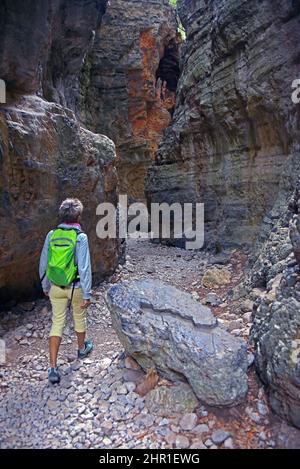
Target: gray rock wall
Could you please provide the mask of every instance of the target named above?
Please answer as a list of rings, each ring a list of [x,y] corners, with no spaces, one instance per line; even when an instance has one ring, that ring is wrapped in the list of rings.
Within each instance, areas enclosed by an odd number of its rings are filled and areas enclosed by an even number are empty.
[[[105,136],[95,134],[83,127],[76,115],[80,101],[80,77],[85,58],[92,46],[95,32],[100,26],[102,16],[106,6],[106,0],[97,0],[89,2],[78,0],[31,1],[3,0],[0,4],[0,77],[5,80],[7,87],[7,103],[0,106],[0,303],[13,299],[29,297],[35,294],[39,289],[38,268],[39,254],[47,231],[57,224],[57,210],[60,203],[67,196],[75,196],[81,199],[85,206],[83,226],[89,237],[95,281],[114,271],[122,251],[118,240],[99,240],[96,236],[96,206],[103,201],[117,202],[117,177],[115,165],[115,145]]]
[[[292,81],[299,76],[300,31],[298,2],[266,0],[253,0],[249,2],[214,0],[210,1],[178,0],[180,16],[187,33],[187,40],[183,52],[181,77],[179,83],[174,119],[171,125],[167,130],[156,154],[155,163],[149,170],[146,182],[146,189],[149,202],[179,202],[196,201],[205,203],[206,239],[208,244],[237,245],[254,242],[259,232],[263,217],[272,207],[278,195],[281,176],[286,165],[299,154],[299,108],[291,102]]]

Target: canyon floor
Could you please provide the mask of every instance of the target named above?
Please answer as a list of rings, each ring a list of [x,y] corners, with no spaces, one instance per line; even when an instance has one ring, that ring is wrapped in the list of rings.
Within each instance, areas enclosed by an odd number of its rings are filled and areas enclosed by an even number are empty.
[[[104,300],[105,293],[111,285],[124,279],[134,279],[145,277],[159,279],[191,293],[196,300],[211,302],[211,309],[232,334],[248,339],[251,323],[251,303],[248,299],[238,304],[231,300],[232,288],[243,279],[248,253],[239,251],[216,255],[207,253],[186,251],[176,248],[153,244],[144,240],[128,240],[126,263],[109,279],[94,290],[92,303],[88,311],[89,337],[94,341],[95,347],[91,355],[81,362],[76,359],[76,342],[70,317],[67,323],[60,352],[59,365],[62,376],[60,385],[50,386],[47,381],[48,354],[47,341],[51,320],[51,311],[48,299],[15,305],[8,311],[1,313],[0,334],[6,345],[6,363],[0,366],[0,448],[195,448],[206,449],[227,448],[300,448],[300,431],[287,425],[270,411],[265,392],[254,371],[252,349],[249,342],[249,390],[244,403],[229,409],[213,409],[200,404],[193,414],[161,416],[150,411],[145,404],[145,399],[135,392],[136,385],[145,379],[145,375],[135,362],[125,355],[111,324],[110,315]],[[202,277],[211,267],[220,269],[221,279],[219,288],[205,288],[202,284]],[[224,269],[230,273],[230,282],[222,284]],[[164,379],[156,385],[166,384]]]

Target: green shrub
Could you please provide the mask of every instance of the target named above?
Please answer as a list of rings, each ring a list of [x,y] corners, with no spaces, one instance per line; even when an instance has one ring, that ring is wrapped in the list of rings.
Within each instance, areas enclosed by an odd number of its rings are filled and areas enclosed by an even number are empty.
[[[182,40],[185,40],[186,38],[186,33],[184,28],[179,18],[178,14],[177,13],[178,27],[178,32],[180,33]],[[170,5],[174,7],[175,8],[177,8],[177,0],[169,0]]]

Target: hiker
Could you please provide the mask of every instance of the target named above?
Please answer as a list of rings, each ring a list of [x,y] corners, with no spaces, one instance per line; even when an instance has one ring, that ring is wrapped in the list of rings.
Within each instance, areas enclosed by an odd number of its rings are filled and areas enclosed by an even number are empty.
[[[77,199],[69,198],[63,201],[59,209],[59,216],[61,223],[47,234],[41,256],[39,270],[43,291],[50,299],[52,307],[52,325],[49,338],[50,366],[48,370],[48,380],[53,384],[60,382],[60,376],[57,366],[57,357],[66,318],[69,301],[69,310],[72,304],[75,330],[78,342],[78,358],[84,358],[91,352],[93,345],[91,341],[86,339],[86,309],[90,303],[92,278],[90,256],[87,235],[81,231],[80,221],[83,209],[82,203]]]

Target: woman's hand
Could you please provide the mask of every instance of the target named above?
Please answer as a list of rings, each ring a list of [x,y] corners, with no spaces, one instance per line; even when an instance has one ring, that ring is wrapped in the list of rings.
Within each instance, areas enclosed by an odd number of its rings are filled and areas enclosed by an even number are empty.
[[[86,309],[91,303],[91,301],[89,300],[84,300],[84,302],[82,306],[81,304],[81,309]]]

